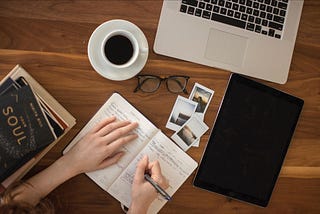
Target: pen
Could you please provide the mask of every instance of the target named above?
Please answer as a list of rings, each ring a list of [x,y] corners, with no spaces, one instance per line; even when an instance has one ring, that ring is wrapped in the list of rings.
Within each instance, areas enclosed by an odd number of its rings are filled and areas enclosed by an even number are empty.
[[[144,177],[157,191],[158,192],[167,200],[171,200],[171,198],[169,194],[163,189],[151,178],[149,174],[145,174]]]

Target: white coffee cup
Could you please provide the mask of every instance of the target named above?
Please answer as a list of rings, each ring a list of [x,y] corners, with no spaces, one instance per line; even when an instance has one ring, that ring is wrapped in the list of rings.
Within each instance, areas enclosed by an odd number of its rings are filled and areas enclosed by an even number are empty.
[[[94,69],[98,73],[102,76],[108,79],[117,81],[130,79],[139,73],[143,68],[147,62],[149,49],[148,42],[142,30],[137,26],[129,21],[116,19],[117,20],[110,20],[103,23],[96,28],[90,37],[88,44],[88,57],[91,64]],[[104,49],[107,42],[114,36],[118,35],[122,35],[130,40],[130,45],[132,49],[132,55],[129,54],[129,58],[120,64],[114,63],[107,58]]]
[[[101,53],[104,59],[109,66],[117,68],[125,68],[129,67],[136,62],[140,53],[146,51],[139,47],[139,43],[135,37],[131,32],[121,29],[111,31],[109,34],[108,33],[102,43],[101,49]]]

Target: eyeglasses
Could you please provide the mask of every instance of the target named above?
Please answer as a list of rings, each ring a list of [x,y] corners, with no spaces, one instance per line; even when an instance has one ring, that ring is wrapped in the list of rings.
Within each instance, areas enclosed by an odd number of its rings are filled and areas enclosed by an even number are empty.
[[[162,81],[166,81],[166,86],[168,90],[169,91],[173,93],[178,93],[182,92],[186,94],[188,94],[187,89],[186,91],[186,86],[190,77],[188,76],[171,76],[163,78],[153,75],[137,75],[138,81],[138,85],[133,92],[137,92],[139,89],[144,92],[150,93],[154,92],[159,88]]]

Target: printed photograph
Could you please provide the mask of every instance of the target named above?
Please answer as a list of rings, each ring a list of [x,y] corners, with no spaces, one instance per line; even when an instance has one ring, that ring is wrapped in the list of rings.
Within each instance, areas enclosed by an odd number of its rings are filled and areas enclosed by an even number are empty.
[[[177,135],[189,146],[193,144],[192,143],[197,139],[197,136],[192,131],[189,127],[189,126],[185,125],[187,126],[184,126],[178,133],[177,131]]]
[[[195,115],[193,115],[183,126],[174,133],[171,137],[177,145],[185,151],[187,151],[194,143],[198,141],[201,136],[207,131],[209,127]]]
[[[175,131],[179,129],[193,114],[195,112],[197,105],[197,103],[181,96],[178,96],[178,97],[174,105],[173,109],[171,113],[168,121],[166,127]]]
[[[197,83],[196,83],[189,98],[191,100],[198,103],[196,110],[196,112],[201,113],[205,113],[205,112],[207,109],[212,97],[214,93],[214,91],[201,85]]]

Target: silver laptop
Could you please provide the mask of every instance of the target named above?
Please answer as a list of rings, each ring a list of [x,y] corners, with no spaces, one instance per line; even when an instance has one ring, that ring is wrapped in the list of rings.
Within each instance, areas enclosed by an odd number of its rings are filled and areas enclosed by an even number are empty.
[[[302,9],[303,5],[303,0],[164,0],[155,40],[154,49],[156,53],[188,61],[210,66],[253,77],[283,84],[287,81],[292,56]]]

